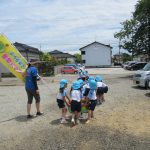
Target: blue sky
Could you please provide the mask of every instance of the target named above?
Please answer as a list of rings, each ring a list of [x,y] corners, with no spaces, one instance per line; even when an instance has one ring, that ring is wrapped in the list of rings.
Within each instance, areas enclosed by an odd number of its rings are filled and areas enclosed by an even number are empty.
[[[23,43],[39,48],[43,51],[51,51],[55,49],[72,53],[79,52],[78,49],[84,46],[95,41],[95,40],[102,43],[106,44],[110,44],[113,48],[112,52],[114,54],[118,52],[118,40],[114,38],[114,33],[120,30],[121,27],[120,22],[130,18],[134,9],[137,0],[0,0],[0,32],[5,34],[11,42],[18,42]]]

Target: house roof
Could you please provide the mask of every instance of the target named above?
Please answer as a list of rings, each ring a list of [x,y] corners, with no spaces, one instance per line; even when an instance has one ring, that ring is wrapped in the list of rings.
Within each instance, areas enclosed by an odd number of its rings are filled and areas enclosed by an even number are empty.
[[[74,56],[68,53],[64,53],[60,51],[56,50],[49,52],[48,53],[53,57],[66,58],[74,58]]]
[[[99,42],[95,42],[97,41],[94,42],[89,44],[85,46],[80,48],[79,50],[83,49],[83,48],[87,47],[96,43],[110,48],[112,49],[113,48],[109,45],[106,45]]]
[[[35,48],[22,43],[15,42],[13,45],[21,52],[30,51],[28,52],[37,53],[39,54],[41,52],[37,49],[39,48]]]

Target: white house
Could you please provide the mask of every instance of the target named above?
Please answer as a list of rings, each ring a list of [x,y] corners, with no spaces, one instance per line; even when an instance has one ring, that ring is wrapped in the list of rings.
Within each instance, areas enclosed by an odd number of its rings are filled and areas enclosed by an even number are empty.
[[[111,60],[112,50],[111,52],[112,47],[110,45],[106,45],[95,41],[96,42],[94,42],[83,47],[79,49],[81,52],[81,56],[83,64],[87,67],[110,67],[111,65]]]

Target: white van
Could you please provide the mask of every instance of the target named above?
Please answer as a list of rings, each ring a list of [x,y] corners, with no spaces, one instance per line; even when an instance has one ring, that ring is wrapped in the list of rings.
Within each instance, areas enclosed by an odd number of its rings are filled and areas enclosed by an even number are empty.
[[[150,61],[149,64],[148,62],[142,70],[140,70],[136,71],[136,72],[133,77],[133,83],[139,86],[144,87],[147,89],[149,85],[150,73]]]

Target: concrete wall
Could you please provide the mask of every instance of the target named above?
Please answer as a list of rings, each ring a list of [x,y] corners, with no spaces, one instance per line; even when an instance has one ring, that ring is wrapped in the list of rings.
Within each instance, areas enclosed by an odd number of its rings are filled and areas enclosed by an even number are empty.
[[[61,68],[64,66],[62,65],[58,66],[55,66],[54,69],[54,75],[60,74],[61,72]]]
[[[86,60],[85,66],[111,66],[111,48],[97,43],[93,43],[95,44],[89,45],[89,46],[82,49],[81,50],[81,51],[85,51],[85,55],[82,55],[82,60]]]
[[[28,57],[28,61],[35,60],[39,60],[39,54],[32,53],[28,52],[29,53],[23,52],[21,52],[22,56],[27,60],[27,55]]]
[[[67,58],[68,61],[72,63],[75,63],[75,58]]]

